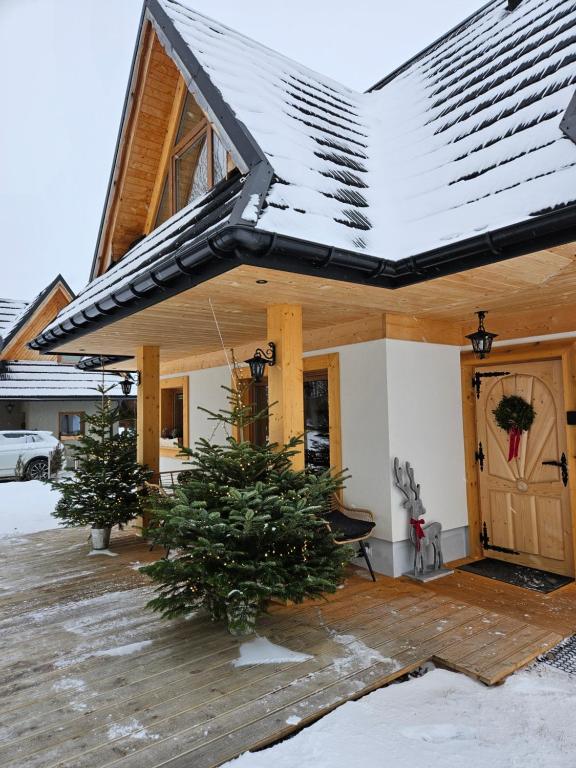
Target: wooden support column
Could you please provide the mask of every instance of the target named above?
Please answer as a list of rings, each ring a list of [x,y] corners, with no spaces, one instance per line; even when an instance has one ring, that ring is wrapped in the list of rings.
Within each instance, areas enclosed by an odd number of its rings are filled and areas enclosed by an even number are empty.
[[[159,471],[160,433],[160,397],[159,346],[142,346],[137,349],[136,359],[137,369],[140,373],[140,383],[137,394],[137,460],[151,469],[156,477]]]
[[[274,342],[276,346],[276,365],[267,368],[269,392],[269,401],[272,405],[270,414],[269,433],[270,441],[285,445],[292,437],[302,435],[304,431],[303,363],[302,309],[300,305],[279,304],[269,306],[267,310],[268,341]],[[301,451],[291,460],[295,469],[304,469],[304,453],[303,445]]]

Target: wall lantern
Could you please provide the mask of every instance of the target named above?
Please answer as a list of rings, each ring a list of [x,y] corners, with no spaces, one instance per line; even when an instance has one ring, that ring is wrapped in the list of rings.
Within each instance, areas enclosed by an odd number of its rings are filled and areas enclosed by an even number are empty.
[[[14,405],[12,402],[8,402],[5,407],[8,414],[12,414],[12,413],[14,409]]]
[[[273,366],[276,361],[276,348],[274,342],[269,342],[268,347],[268,351],[266,352],[259,348],[255,352],[253,357],[244,361],[249,365],[252,377],[256,383],[257,382],[261,381],[264,375],[265,367],[266,365]]]
[[[123,376],[122,380],[120,384],[124,396],[129,396],[131,392],[132,386],[134,383],[137,387],[140,382],[140,372],[118,372]]]
[[[494,338],[496,338],[498,334],[491,333],[486,331],[484,325],[484,319],[487,313],[486,311],[478,311],[477,314],[479,323],[477,331],[466,336],[471,342],[474,354],[481,359],[483,359],[490,354]]]

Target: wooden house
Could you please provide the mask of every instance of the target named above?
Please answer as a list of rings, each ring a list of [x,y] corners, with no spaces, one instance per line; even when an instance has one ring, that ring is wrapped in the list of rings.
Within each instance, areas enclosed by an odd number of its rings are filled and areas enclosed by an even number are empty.
[[[372,509],[378,521],[371,553],[378,571],[398,576],[410,565],[409,522],[390,476],[394,456],[413,464],[429,518],[442,522],[447,558],[480,553],[573,576],[576,503],[576,98],[576,7],[566,0],[494,0],[365,92],[357,92],[193,11],[193,0],[145,0],[115,156],[89,283],[29,344],[41,354],[107,356],[108,365],[139,371],[138,416],[140,458],[158,470],[161,435],[181,422],[186,445],[213,430],[197,407],[221,408],[231,379],[230,365],[274,344],[276,360],[251,395],[275,403],[268,427],[272,441],[304,433],[307,447],[294,463],[349,468],[346,502]],[[530,399],[537,414],[532,428],[522,436],[519,457],[508,461],[508,435],[495,424],[493,412],[504,394]],[[486,330],[498,335],[490,355],[481,360],[472,354],[467,335],[476,330],[476,311],[487,310]]]
[[[64,361],[57,355],[44,356],[27,346],[27,341],[36,334],[74,299],[74,294],[62,276],[58,275],[32,302],[0,299],[0,430],[15,430],[24,429],[49,431],[65,443],[72,442],[85,430],[84,415],[95,412],[99,397],[97,388],[102,382],[102,373],[84,373],[76,367],[70,359]],[[105,386],[111,386],[110,395],[116,398],[123,397],[118,375],[106,373],[104,377]]]

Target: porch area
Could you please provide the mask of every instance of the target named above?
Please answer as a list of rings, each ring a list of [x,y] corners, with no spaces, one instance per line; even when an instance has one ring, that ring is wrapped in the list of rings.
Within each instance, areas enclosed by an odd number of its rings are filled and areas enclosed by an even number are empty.
[[[87,531],[69,528],[0,540],[0,629],[3,639],[0,678],[1,762],[11,768],[101,768],[214,767],[244,752],[271,744],[344,703],[409,673],[428,660],[494,686],[576,630],[576,585],[570,585],[546,596],[457,571],[453,576],[426,585],[380,576],[374,585],[361,571],[351,570],[345,586],[327,599],[298,606],[274,605],[258,626],[259,636],[309,658],[235,667],[243,643],[200,614],[166,622],[144,608],[152,593],[148,580],[136,567],[161,555],[131,533],[116,534],[113,544],[117,557],[88,557]]]

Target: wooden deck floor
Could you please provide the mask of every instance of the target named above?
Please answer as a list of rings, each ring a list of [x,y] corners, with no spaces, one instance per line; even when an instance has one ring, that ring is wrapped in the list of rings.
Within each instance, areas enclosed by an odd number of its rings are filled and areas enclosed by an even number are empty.
[[[462,573],[423,587],[408,581],[380,578],[377,584],[352,574],[346,586],[328,600],[296,607],[274,606],[258,627],[260,634],[290,649],[310,654],[310,661],[238,668],[231,663],[239,656],[239,642],[201,616],[166,623],[143,608],[152,593],[146,579],[133,566],[153,558],[140,540],[126,534],[112,543],[119,557],[88,557],[85,531],[57,530],[0,542],[0,764],[5,768],[158,768],[207,768],[280,738],[349,699],[363,695],[431,659],[493,685],[576,630],[576,588],[569,587],[546,597]]]

